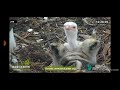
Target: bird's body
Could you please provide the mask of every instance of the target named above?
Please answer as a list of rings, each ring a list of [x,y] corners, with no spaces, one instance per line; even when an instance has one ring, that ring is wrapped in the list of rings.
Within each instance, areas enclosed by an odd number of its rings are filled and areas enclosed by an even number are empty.
[[[79,51],[80,48],[78,47],[81,46],[82,42],[78,41],[74,41],[74,44],[73,42],[65,43],[64,42],[64,46],[68,49],[66,50],[73,51]]]

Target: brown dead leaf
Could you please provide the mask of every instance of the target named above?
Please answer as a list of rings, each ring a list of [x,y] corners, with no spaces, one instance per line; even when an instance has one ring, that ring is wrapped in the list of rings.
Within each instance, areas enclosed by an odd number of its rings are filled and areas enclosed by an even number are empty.
[[[106,46],[104,46],[102,54],[105,56],[107,53],[110,47],[110,44],[108,43],[106,44],[104,45]]]
[[[102,53],[104,57],[105,62],[104,60],[105,65],[106,64],[110,64],[111,62],[110,63],[111,58],[110,57],[111,53],[110,50],[111,52],[110,43],[108,43],[106,44],[105,45]]]

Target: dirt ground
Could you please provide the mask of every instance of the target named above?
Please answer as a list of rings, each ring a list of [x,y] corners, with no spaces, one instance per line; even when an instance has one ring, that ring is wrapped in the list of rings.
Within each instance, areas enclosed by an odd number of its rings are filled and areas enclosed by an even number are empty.
[[[30,60],[30,64],[31,68],[27,70],[24,71],[27,73],[40,73],[44,72],[43,67],[50,65],[50,64],[52,61],[52,59],[48,53],[50,46],[49,48],[50,43],[54,42],[58,42],[58,41],[62,42],[66,41],[64,32],[63,28],[63,24],[68,21],[72,21],[76,23],[77,23],[78,27],[78,40],[83,40],[79,35],[80,34],[91,35],[93,29],[95,29],[97,32],[97,38],[100,39],[101,43],[101,47],[99,51],[97,57],[98,61],[98,64],[104,64],[110,67],[111,61],[111,22],[111,18],[109,17],[98,17],[92,18],[94,17],[88,17],[92,19],[90,20],[97,21],[108,21],[108,23],[104,24],[100,24],[98,23],[94,25],[89,25],[83,22],[82,18],[85,18],[83,17],[48,17],[48,19],[47,21],[42,18],[44,17],[12,17],[9,19],[13,20],[17,20],[17,22],[14,28],[14,33],[17,34],[15,38],[17,43],[17,47],[18,49],[16,51],[17,55],[20,59],[19,58],[19,63],[21,63],[26,60]],[[31,32],[26,31],[29,29],[33,29],[33,31]],[[17,37],[17,35],[23,38],[23,40]]]

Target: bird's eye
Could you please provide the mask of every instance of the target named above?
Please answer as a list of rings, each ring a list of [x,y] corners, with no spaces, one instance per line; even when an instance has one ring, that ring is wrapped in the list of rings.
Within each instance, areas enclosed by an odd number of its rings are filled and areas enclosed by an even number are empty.
[[[74,25],[73,28],[76,28]]]

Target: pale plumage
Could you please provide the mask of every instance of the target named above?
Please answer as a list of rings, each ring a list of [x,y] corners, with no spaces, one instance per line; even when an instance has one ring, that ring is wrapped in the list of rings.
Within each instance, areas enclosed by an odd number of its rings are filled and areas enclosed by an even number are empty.
[[[76,50],[78,46],[80,46],[82,42],[78,41],[77,40],[77,32],[78,34],[77,24],[73,22],[66,22],[64,25],[65,34],[67,37],[67,43],[64,43],[64,45],[68,50],[73,51],[71,50]]]
[[[16,48],[16,44],[13,32],[13,28],[12,27],[9,33],[9,41],[10,41],[9,45],[10,55],[10,59],[11,59],[13,63],[17,63],[18,62],[16,58],[17,57],[11,54],[14,53],[14,49]]]

